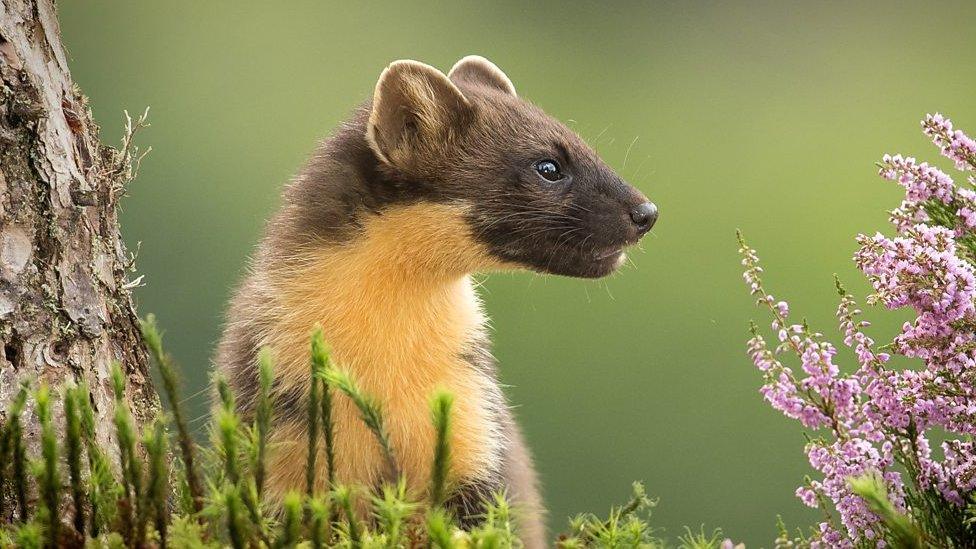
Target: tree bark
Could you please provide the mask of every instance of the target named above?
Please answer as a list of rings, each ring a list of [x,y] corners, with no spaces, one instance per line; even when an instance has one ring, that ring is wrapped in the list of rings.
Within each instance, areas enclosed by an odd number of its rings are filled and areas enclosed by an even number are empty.
[[[101,145],[86,100],[70,77],[53,0],[0,0],[0,344],[0,419],[23,378],[57,387],[69,379],[86,379],[92,389],[99,443],[111,452],[114,447],[111,414],[114,408],[109,369],[114,360],[120,362],[128,377],[127,399],[137,420],[144,421],[158,410],[158,399],[149,375],[148,361],[129,291],[133,258],[126,251],[119,230],[117,207],[126,183],[132,178],[134,151],[127,137],[119,150]],[[35,449],[39,429],[29,410],[24,419],[25,437]]]

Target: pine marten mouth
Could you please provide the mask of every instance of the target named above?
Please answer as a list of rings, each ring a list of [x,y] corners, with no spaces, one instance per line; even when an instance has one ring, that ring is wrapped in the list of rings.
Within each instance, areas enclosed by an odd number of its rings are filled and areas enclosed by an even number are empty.
[[[541,270],[549,273],[584,278],[599,278],[610,275],[620,267],[626,260],[626,247],[630,244],[617,244],[613,245],[581,250],[578,246],[565,246],[559,247],[562,251],[558,260],[551,259],[546,261]]]
[[[594,249],[588,255],[591,259],[591,263],[587,271],[586,277],[602,277],[610,274],[623,265],[627,258],[627,249],[637,244],[639,237],[637,239]]]
[[[594,258],[598,261],[600,261],[624,255],[624,251],[622,247],[614,247],[603,251],[599,251],[595,254]]]

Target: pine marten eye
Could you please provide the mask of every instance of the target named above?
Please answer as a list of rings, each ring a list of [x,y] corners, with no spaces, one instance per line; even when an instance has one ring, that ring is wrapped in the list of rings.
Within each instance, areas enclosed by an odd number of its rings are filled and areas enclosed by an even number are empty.
[[[564,177],[557,162],[551,159],[544,159],[535,163],[534,168],[539,175],[548,181],[553,182],[559,181]]]

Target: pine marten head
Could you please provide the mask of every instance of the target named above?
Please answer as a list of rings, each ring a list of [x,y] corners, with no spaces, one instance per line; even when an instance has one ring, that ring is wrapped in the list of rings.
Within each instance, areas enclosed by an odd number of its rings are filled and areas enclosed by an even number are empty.
[[[518,95],[510,79],[496,66],[482,57],[470,56],[459,61],[447,75],[430,66],[414,61],[395,61],[381,74],[372,99],[319,150],[285,196],[286,206],[273,227],[277,234],[344,240],[352,227],[389,235],[405,249],[431,256],[423,268],[432,268],[438,258],[453,262],[464,248],[477,248],[477,253],[466,256],[487,259],[455,261],[457,271],[516,266],[546,273],[580,277],[602,277],[614,271],[624,260],[624,248],[635,243],[656,223],[657,207],[613,172],[578,135]],[[452,218],[438,221],[431,212],[451,210]],[[404,254],[395,251],[383,257],[403,259]],[[426,212],[422,220],[409,215]]]
[[[367,139],[388,178],[424,183],[438,198],[470,204],[468,220],[474,236],[498,259],[541,272],[580,277],[606,276],[623,262],[625,247],[634,244],[656,223],[657,207],[610,169],[577,134],[518,95],[511,81],[498,67],[482,57],[470,56],[459,61],[446,76],[433,67],[414,61],[395,61],[382,74],[377,84],[367,126]]]

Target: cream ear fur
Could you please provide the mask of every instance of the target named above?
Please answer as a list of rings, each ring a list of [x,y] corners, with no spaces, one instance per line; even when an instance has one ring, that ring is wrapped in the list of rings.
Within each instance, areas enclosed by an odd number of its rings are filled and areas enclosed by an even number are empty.
[[[400,60],[392,63],[382,72],[375,88],[372,107],[367,127],[367,139],[371,147],[381,160],[391,165],[405,161],[410,152],[411,140],[443,137],[462,122],[471,109],[471,104],[449,78],[434,67],[412,60]]]
[[[486,58],[476,55],[469,55],[458,61],[448,73],[448,78],[476,82],[496,88],[513,96],[517,95],[514,85],[505,73],[498,67]]]

